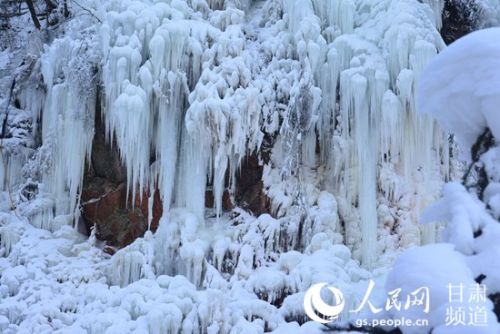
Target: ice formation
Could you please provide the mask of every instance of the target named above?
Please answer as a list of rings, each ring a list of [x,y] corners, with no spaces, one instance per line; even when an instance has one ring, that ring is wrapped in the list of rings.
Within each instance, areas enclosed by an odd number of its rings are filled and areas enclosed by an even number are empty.
[[[500,293],[499,268],[492,259],[497,257],[500,250],[497,241],[500,236],[499,213],[499,149],[498,144],[500,120],[497,116],[499,90],[498,86],[500,74],[498,67],[499,48],[497,43],[500,33],[499,28],[489,28],[472,33],[453,43],[430,62],[420,78],[419,93],[419,112],[430,114],[446,129],[452,132],[462,146],[464,160],[472,161],[469,168],[478,172],[466,172],[462,183],[450,182],[444,186],[441,199],[427,208],[422,215],[422,223],[440,222],[445,223],[441,238],[446,244],[429,245],[408,250],[399,257],[387,280],[387,290],[398,288],[408,291],[418,286],[428,286],[433,298],[429,329],[437,333],[498,333],[500,329],[497,316],[497,303],[493,297]],[[487,290],[485,300],[468,299],[460,302],[462,307],[474,308],[481,307],[484,313],[484,325],[479,328],[472,328],[463,324],[450,327],[444,320],[452,299],[445,286],[459,284],[472,285],[483,283]],[[392,310],[396,317],[416,318],[423,315],[419,312],[404,310]],[[403,326],[402,330],[405,334],[418,333],[422,330]],[[492,138],[488,143],[484,138],[485,129],[491,131]],[[470,186],[468,178],[475,179],[478,185]]]
[[[319,180],[321,189],[346,199],[340,216],[346,224],[359,223],[362,241],[357,242],[363,264],[371,266],[377,253],[377,196],[377,165],[386,163],[398,171],[408,186],[415,184],[415,173],[432,176],[436,167],[434,154],[448,162],[448,141],[427,118],[414,113],[414,91],[418,76],[424,65],[443,46],[437,30],[442,2],[432,1],[431,8],[408,1],[390,1],[381,6],[366,1],[355,23],[355,3],[351,1],[314,1],[299,4],[295,1],[271,1],[265,5],[271,13],[283,9],[283,19],[275,18],[263,28],[252,32],[251,22],[246,24],[243,9],[249,7],[247,3],[224,3],[225,10],[212,12],[213,5],[175,2],[171,4],[130,1],[110,4],[101,29],[102,48],[105,61],[103,72],[105,118],[109,139],[115,138],[128,172],[128,185],[133,198],[158,182],[166,213],[172,207],[187,207],[202,223],[204,215],[204,195],[207,183],[212,187],[217,216],[221,214],[222,196],[225,188],[234,191],[235,174],[242,159],[260,147],[265,135],[276,136],[275,148],[281,147],[270,168],[282,169],[281,178],[291,177],[297,180],[289,206],[300,205],[295,198],[303,196],[304,168],[324,168],[324,178]],[[245,34],[253,34],[262,45],[247,46]],[[368,18],[385,15],[389,19],[374,22]],[[277,39],[268,34],[284,26]],[[319,159],[313,154],[318,140],[320,150]],[[447,174],[450,167],[445,165],[439,173]],[[230,184],[225,184],[227,171],[230,175]],[[393,133],[395,127],[403,129],[401,133]],[[282,106],[275,104],[277,99],[283,99]],[[150,167],[150,156],[157,158]],[[201,20],[210,12],[210,20]]]
[[[438,32],[443,1],[389,0],[280,0],[258,1],[232,0],[113,0],[101,2],[83,1],[92,11],[70,21],[67,35],[57,38],[44,48],[38,70],[47,91],[32,84],[18,94],[21,109],[30,110],[35,129],[41,128],[41,147],[0,168],[4,194],[28,189],[27,182],[38,183],[38,193],[20,202],[16,211],[24,218],[3,215],[0,240],[0,271],[4,281],[0,293],[10,303],[0,304],[0,327],[8,320],[7,332],[69,329],[73,332],[236,333],[285,332],[293,320],[295,333],[316,331],[297,304],[309,286],[321,280],[340,286],[353,303],[359,299],[358,283],[378,276],[365,270],[390,264],[398,249],[436,240],[438,231],[431,225],[422,229],[417,225],[418,211],[434,198],[443,180],[453,174],[448,138],[428,116],[415,113],[415,91],[425,64],[444,46]],[[81,241],[70,226],[78,223],[83,172],[90,155],[97,110],[101,110],[108,142],[116,146],[127,172],[128,203],[159,190],[164,210],[158,227],[108,259],[98,252],[96,240]],[[244,160],[254,153],[263,167],[263,183],[272,211],[256,217],[239,208],[223,213],[223,193],[234,199],[237,176]],[[25,302],[29,282],[39,280],[36,293],[59,296],[44,306],[44,295]],[[208,189],[214,194],[214,208],[206,210],[205,195]],[[88,264],[88,270],[80,273],[67,258]],[[43,256],[50,258],[49,274],[43,278]],[[38,245],[39,254],[32,255],[23,249]],[[61,281],[61,287],[49,285],[48,280]],[[42,316],[34,316],[31,309],[38,308]],[[47,248],[56,249],[55,255],[46,254]],[[18,267],[33,265],[27,272]],[[18,172],[25,165],[24,175]]]
[[[265,136],[274,138],[274,149],[269,168],[279,170],[279,177],[268,178],[268,193],[282,217],[289,209],[299,212],[310,192],[306,175],[319,168],[323,171],[316,179],[315,192],[324,190],[342,199],[338,214],[346,227],[341,233],[365,266],[372,267],[378,252],[380,204],[395,212],[402,204],[396,188],[406,187],[408,196],[411,188],[430,187],[428,181],[449,175],[448,141],[427,117],[416,114],[414,92],[419,74],[425,63],[444,46],[437,31],[442,3],[416,4],[414,0],[358,3],[354,1],[271,1],[252,6],[245,2],[155,2],[133,0],[107,3],[101,7],[103,22],[98,29],[99,44],[104,61],[101,72],[103,89],[101,102],[108,140],[116,143],[127,171],[127,183],[131,201],[158,186],[166,213],[171,207],[187,208],[203,223],[205,208],[205,192],[208,184],[214,195],[214,207],[218,216],[222,214],[222,197],[226,188],[234,196],[236,174],[243,158],[260,149]],[[90,153],[97,88],[79,86],[92,83],[94,77],[76,78],[65,64],[82,49],[66,38],[54,42],[44,53],[41,70],[48,89],[44,103],[27,103],[35,99],[26,97],[26,108],[42,111],[43,144],[51,152],[50,167],[43,179],[53,204],[40,208],[34,219],[49,228],[54,215],[78,215],[77,206],[85,159]],[[433,196],[431,191],[427,195],[404,199],[407,206],[419,208]],[[248,23],[243,8],[259,12],[259,5],[267,10]],[[288,182],[286,206],[276,188],[280,181]],[[383,173],[393,173],[392,186],[379,185]],[[415,228],[415,242],[420,243],[420,232]]]

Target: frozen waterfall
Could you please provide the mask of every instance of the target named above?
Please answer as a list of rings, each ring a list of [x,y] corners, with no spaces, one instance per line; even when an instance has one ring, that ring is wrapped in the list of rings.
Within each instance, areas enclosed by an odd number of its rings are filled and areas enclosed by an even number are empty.
[[[446,46],[439,33],[443,0],[80,0],[82,7],[73,6],[73,15],[27,39],[46,43],[30,43],[30,55],[13,54],[8,67],[17,67],[13,87],[1,145],[0,187],[0,331],[21,332],[71,331],[77,333],[173,333],[177,334],[316,333],[302,307],[306,289],[319,282],[327,282],[343,291],[347,306],[340,318],[346,320],[369,279],[383,289],[386,271],[402,251],[412,246],[439,241],[441,225],[418,225],[420,211],[440,195],[443,183],[458,176],[455,143],[427,115],[416,112],[416,90],[423,67]],[[0,66],[10,52],[0,50]]]
[[[334,214],[342,223],[324,228],[340,234],[366,268],[370,268],[385,248],[380,242],[397,221],[401,243],[406,245],[433,240],[436,230],[421,231],[415,224],[419,210],[434,196],[438,182],[449,175],[449,140],[427,117],[415,113],[415,87],[423,65],[444,46],[438,32],[443,1],[387,0],[316,1],[274,0],[263,2],[239,1],[169,1],[128,0],[108,2],[98,7],[102,21],[93,40],[103,60],[86,82],[71,75],[71,59],[81,46],[67,38],[57,40],[43,52],[41,69],[47,90],[42,103],[26,93],[24,105],[40,104],[43,147],[50,151],[51,166],[42,178],[50,201],[34,215],[40,226],[49,228],[58,215],[72,215],[76,220],[85,164],[91,153],[96,94],[101,94],[101,106],[108,141],[116,144],[127,173],[128,201],[133,202],[158,188],[162,199],[165,225],[171,208],[185,208],[203,225],[205,218],[205,191],[212,190],[216,215],[221,216],[224,191],[234,198],[236,176],[245,157],[260,152],[265,137],[272,139],[271,159],[266,164],[263,180],[276,218],[285,219],[293,212],[302,212],[292,243],[301,248],[308,246],[312,237],[312,221],[303,203],[315,203],[318,192],[325,191],[335,196],[338,206]]]

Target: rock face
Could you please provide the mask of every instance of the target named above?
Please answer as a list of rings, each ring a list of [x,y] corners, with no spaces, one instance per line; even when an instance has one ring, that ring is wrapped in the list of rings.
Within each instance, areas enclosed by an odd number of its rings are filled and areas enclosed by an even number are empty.
[[[108,245],[120,248],[129,244],[139,237],[143,236],[148,229],[148,194],[143,194],[143,199],[137,198],[133,204],[127,205],[127,194],[125,182],[116,185],[102,178],[94,178],[88,186],[82,193],[82,201],[83,217],[88,228],[96,225],[96,237],[101,240],[106,240]],[[155,231],[158,226],[159,219],[161,216],[161,201],[158,193],[156,190],[153,200],[153,208],[151,224],[151,230]]]
[[[142,237],[148,229],[150,193],[144,192],[142,197],[138,194],[133,204],[130,195],[127,202],[126,169],[121,162],[117,146],[106,142],[104,126],[100,112],[98,107],[95,122],[95,133],[93,141],[91,159],[85,172],[81,200],[82,219],[89,234],[92,227],[96,226],[96,236],[99,240],[106,241],[107,245],[113,248],[122,248],[133,242],[137,237]],[[229,211],[238,206],[257,215],[270,212],[270,200],[264,193],[262,179],[263,167],[256,153],[245,158],[236,176],[236,187],[234,196],[231,196],[228,190],[224,191],[223,202],[223,209]],[[158,190],[154,191],[150,229],[155,233],[162,215],[162,202]],[[205,198],[205,206],[210,209],[214,204],[212,191],[209,186]],[[230,177],[226,177],[227,185]]]
[[[84,178],[84,184],[81,197],[82,217],[88,232],[95,224],[97,238],[106,241],[109,246],[120,248],[128,245],[147,231],[149,220],[151,230],[155,232],[162,214],[162,205],[158,190],[153,196],[152,217],[148,217],[150,193],[145,192],[132,203],[127,203],[126,176],[126,170],[121,161],[117,146],[106,143],[104,126],[100,112],[98,101],[95,124],[95,134],[92,147],[91,159]],[[270,213],[270,201],[265,193],[262,180],[263,165],[260,159],[269,160],[269,150],[272,145],[273,140],[268,138],[270,142],[263,147],[261,152],[256,152],[244,158],[241,165],[236,174],[236,189],[232,196],[227,188],[223,195],[223,210],[228,211],[238,207],[248,211],[257,216],[266,213]],[[474,0],[447,0],[442,14],[443,24],[441,35],[447,44],[477,28],[480,20],[482,7]],[[214,200],[211,188],[208,184],[205,196],[205,206],[211,209],[214,205]],[[229,183],[229,175],[226,175],[226,187]]]
[[[85,174],[81,199],[82,217],[88,232],[95,225],[97,239],[106,241],[108,246],[121,248],[129,244],[139,237],[143,236],[148,229],[148,211],[149,194],[146,192],[137,196],[133,204],[131,197],[127,200],[126,171],[120,160],[116,145],[111,145],[105,141],[105,131],[100,113],[97,113],[95,124],[95,134],[92,147],[91,161]],[[150,230],[155,231],[162,213],[162,206],[159,192],[155,190]]]
[[[237,204],[241,207],[250,211],[257,216],[264,213],[270,213],[270,200],[263,191],[263,180],[262,182],[263,166],[259,162],[258,156],[254,154],[247,157],[242,163],[241,169],[239,173],[237,173],[236,184],[236,190],[235,199]]]

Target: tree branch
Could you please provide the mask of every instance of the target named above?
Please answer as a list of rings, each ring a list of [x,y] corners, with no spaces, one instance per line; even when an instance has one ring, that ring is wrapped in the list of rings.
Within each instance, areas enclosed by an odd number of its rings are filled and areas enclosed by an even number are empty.
[[[36,28],[36,29],[40,30],[41,28],[40,22],[39,22],[34,5],[32,0],[25,0],[26,3],[28,7],[31,17]]]
[[[74,3],[79,7],[84,10],[86,11],[92,16],[100,23],[102,23],[102,22],[90,9],[85,7],[80,4],[75,0],[70,0]]]
[[[46,6],[49,12],[50,12],[58,7],[56,6],[58,5],[54,4],[51,0],[44,0],[46,4]]]

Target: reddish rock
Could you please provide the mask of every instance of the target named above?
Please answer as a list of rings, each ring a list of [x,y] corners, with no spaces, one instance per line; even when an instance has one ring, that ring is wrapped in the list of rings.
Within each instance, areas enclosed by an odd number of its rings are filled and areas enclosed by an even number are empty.
[[[116,248],[108,245],[103,248],[103,252],[108,254],[110,255],[114,255],[116,253],[117,249],[118,248]]]
[[[95,224],[96,228],[96,237],[107,242],[108,249],[121,248],[131,243],[137,238],[143,236],[148,228],[148,204],[149,196],[148,191],[144,191],[141,198],[140,193],[136,192],[136,198],[133,204],[129,195],[129,203],[127,203],[126,174],[126,169],[121,162],[116,143],[112,145],[106,142],[105,131],[99,108],[97,108],[95,123],[95,135],[93,140],[91,158],[85,171],[81,201],[82,218],[89,232]],[[158,190],[155,190],[151,226],[152,232],[156,231],[162,212],[162,205]]]
[[[222,201],[222,209],[225,211],[231,211],[235,206],[228,190],[226,189],[223,194]],[[212,190],[207,190],[205,193],[205,207],[208,208],[215,208],[215,201],[214,197],[213,192]]]
[[[105,131],[100,111],[100,102],[97,100],[97,109],[95,121],[95,134],[92,146],[91,158],[85,173],[81,198],[82,219],[86,226],[88,231],[96,225],[96,236],[99,240],[103,240],[107,242],[106,252],[112,254],[117,249],[132,243],[135,239],[144,235],[148,228],[148,204],[149,196],[148,191],[144,191],[141,198],[139,191],[133,204],[130,196],[127,204],[126,169],[122,164],[116,143],[110,144],[106,142]],[[270,212],[270,202],[263,190],[262,176],[263,168],[257,155],[254,154],[244,158],[236,176],[236,190],[233,198],[226,189],[223,194],[223,210],[230,211],[237,205],[257,215]],[[156,232],[162,213],[162,203],[158,190],[154,191],[151,230]],[[267,161],[273,139],[267,138],[261,149],[260,155]],[[206,207],[214,207],[213,191],[208,190],[205,195],[205,201]],[[228,185],[229,177],[228,173],[225,178]]]
[[[264,213],[270,213],[270,200],[264,192],[263,182],[262,181],[263,167],[259,162],[257,155],[253,154],[243,159],[241,167],[236,177],[236,192],[235,196],[237,205],[248,210],[257,216]]]
[[[257,216],[264,213],[270,213],[270,200],[264,192],[263,182],[262,181],[263,167],[259,162],[257,155],[253,154],[244,158],[240,167],[236,175],[236,189],[234,197],[232,198],[227,188],[224,192],[222,200],[222,207],[224,211],[231,211],[236,207],[240,207],[251,212]],[[205,194],[205,206],[208,208],[213,208],[215,204],[212,190],[209,186]],[[226,186],[229,182],[229,176],[227,172],[226,177]]]
[[[142,201],[138,193],[135,203],[126,203],[126,185],[123,183],[116,185],[106,180],[99,178],[94,178],[91,184],[89,183],[82,193],[81,208],[82,206],[82,217],[88,227],[96,226],[96,237],[100,240],[106,240],[108,245],[120,248],[132,243],[136,238],[144,235],[148,228],[148,208],[149,194],[144,191]],[[151,224],[151,231],[156,231],[162,212],[162,205],[158,189],[154,194],[153,213]]]
[[[241,166],[236,174],[236,191],[233,198],[227,188],[222,195],[222,209],[225,211],[230,211],[237,207],[247,210],[257,216],[266,213],[270,213],[270,200],[264,192],[264,185],[262,181],[263,166],[259,163],[259,159],[256,154],[252,154],[243,159]],[[212,208],[215,206],[214,195],[210,186],[205,193],[205,207]],[[226,184],[229,183],[229,174],[226,172]]]

